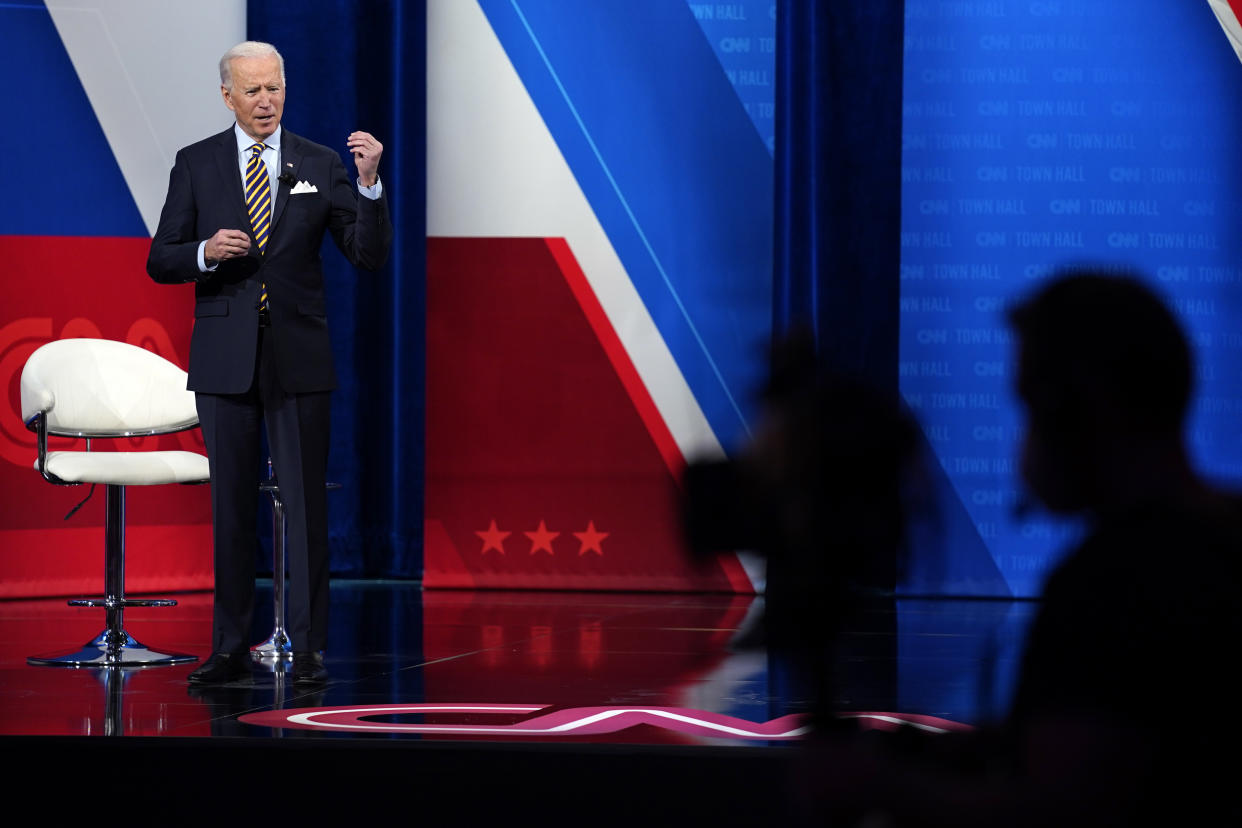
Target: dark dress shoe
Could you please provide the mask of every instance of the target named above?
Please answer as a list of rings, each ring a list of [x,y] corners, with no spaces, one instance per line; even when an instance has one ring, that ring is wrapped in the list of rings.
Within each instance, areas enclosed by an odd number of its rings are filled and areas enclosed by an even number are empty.
[[[193,684],[212,685],[224,684],[252,677],[249,653],[234,653],[216,652],[211,655],[206,662],[188,675],[188,681]]]
[[[328,677],[328,672],[324,664],[323,655],[318,652],[294,652],[292,664],[292,683],[296,685],[314,685],[326,683]]]

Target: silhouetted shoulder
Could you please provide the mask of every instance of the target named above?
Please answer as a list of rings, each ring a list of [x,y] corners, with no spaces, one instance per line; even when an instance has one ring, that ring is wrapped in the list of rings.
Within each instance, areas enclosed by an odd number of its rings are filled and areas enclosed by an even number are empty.
[[[1227,669],[1221,655],[1235,646],[1242,629],[1242,618],[1235,606],[1242,584],[1239,562],[1242,552],[1242,501],[1235,496],[1213,494],[1177,504],[1149,505],[1106,519],[1058,568],[1047,582],[1042,606],[1029,637],[1012,714],[1019,719],[1045,713],[1098,712],[1139,721],[1166,714],[1172,706],[1214,704]]]

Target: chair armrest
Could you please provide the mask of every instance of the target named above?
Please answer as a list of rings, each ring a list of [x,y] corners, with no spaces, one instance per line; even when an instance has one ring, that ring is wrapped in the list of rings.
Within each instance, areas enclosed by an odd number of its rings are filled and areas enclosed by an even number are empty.
[[[36,433],[38,454],[36,468],[45,480],[56,485],[80,485],[60,479],[46,470],[48,429],[46,411],[40,411],[26,421],[26,428]]]
[[[47,434],[47,420],[45,411],[38,411],[25,422],[26,428],[36,433],[38,455],[37,466],[38,471],[46,478]]]

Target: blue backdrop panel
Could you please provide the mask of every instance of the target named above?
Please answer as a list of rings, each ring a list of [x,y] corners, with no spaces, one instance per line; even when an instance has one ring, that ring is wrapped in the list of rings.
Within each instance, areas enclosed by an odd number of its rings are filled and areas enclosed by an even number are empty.
[[[639,292],[719,439],[727,445],[746,435],[765,365],[764,351],[770,331],[772,166],[770,156],[688,5],[654,0],[626,3],[566,3],[531,0],[483,0],[480,4]]]
[[[105,236],[146,237],[146,228],[68,55],[43,2],[26,1],[0,4],[0,75],[8,80],[0,91],[0,108],[15,119],[0,135],[0,157],[5,158],[6,186],[23,197],[0,200],[0,235]]]
[[[1003,310],[1063,265],[1085,262],[1139,268],[1174,305],[1197,346],[1199,395],[1189,435],[1195,457],[1208,474],[1236,482],[1242,475],[1242,433],[1236,422],[1242,406],[1240,253],[1239,153],[1242,69],[1207,4],[1140,0],[1086,3],[997,0],[949,3],[909,0],[906,5],[902,231],[900,383],[973,525],[945,540],[951,546],[984,541],[1013,593],[1032,595],[1077,529],[1061,521],[1015,518],[1015,507],[1023,498],[1014,460],[1023,426],[1010,391],[1013,353]],[[942,567],[922,588],[958,589],[958,572]]]
[[[748,0],[731,3],[699,2],[687,0],[688,6],[702,30],[764,145],[773,153],[775,146],[775,72],[777,4],[770,0]]]
[[[329,479],[344,485],[330,496],[329,528],[332,572],[373,577],[419,577],[422,571],[423,440],[425,304],[425,3],[419,0],[359,4],[337,0],[248,0],[247,36],[275,44],[285,58],[289,89],[282,125],[295,132],[340,151],[351,174],[355,170],[345,140],[355,128],[373,133],[385,145],[379,171],[390,206],[395,235],[387,267],[375,274],[352,268],[327,237],[323,246],[324,269],[339,387],[333,398]]]

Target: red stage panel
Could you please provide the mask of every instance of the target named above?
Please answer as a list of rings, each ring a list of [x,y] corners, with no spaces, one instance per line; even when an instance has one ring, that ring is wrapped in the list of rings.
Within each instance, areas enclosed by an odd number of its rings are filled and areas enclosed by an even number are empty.
[[[683,555],[677,509],[678,450],[563,239],[432,238],[428,240],[428,341],[425,578],[426,586],[566,589],[750,591],[750,584],[732,559],[699,570]]]
[[[63,516],[86,495],[88,486],[58,487],[48,484],[32,469],[36,454],[34,435],[22,426],[19,378],[26,359],[39,345],[63,337],[99,337],[137,343],[185,368],[193,313],[193,287],[157,286],[144,274],[149,238],[34,237],[0,236],[0,257],[6,272],[0,283],[0,515],[0,597],[82,594],[98,592],[103,586],[103,489],[67,522]],[[129,487],[127,499],[127,590],[131,592],[200,589],[211,587],[210,503],[206,486]],[[198,430],[163,437],[124,441],[95,441],[92,450],[203,449]],[[52,440],[53,448],[83,447],[80,441]]]

